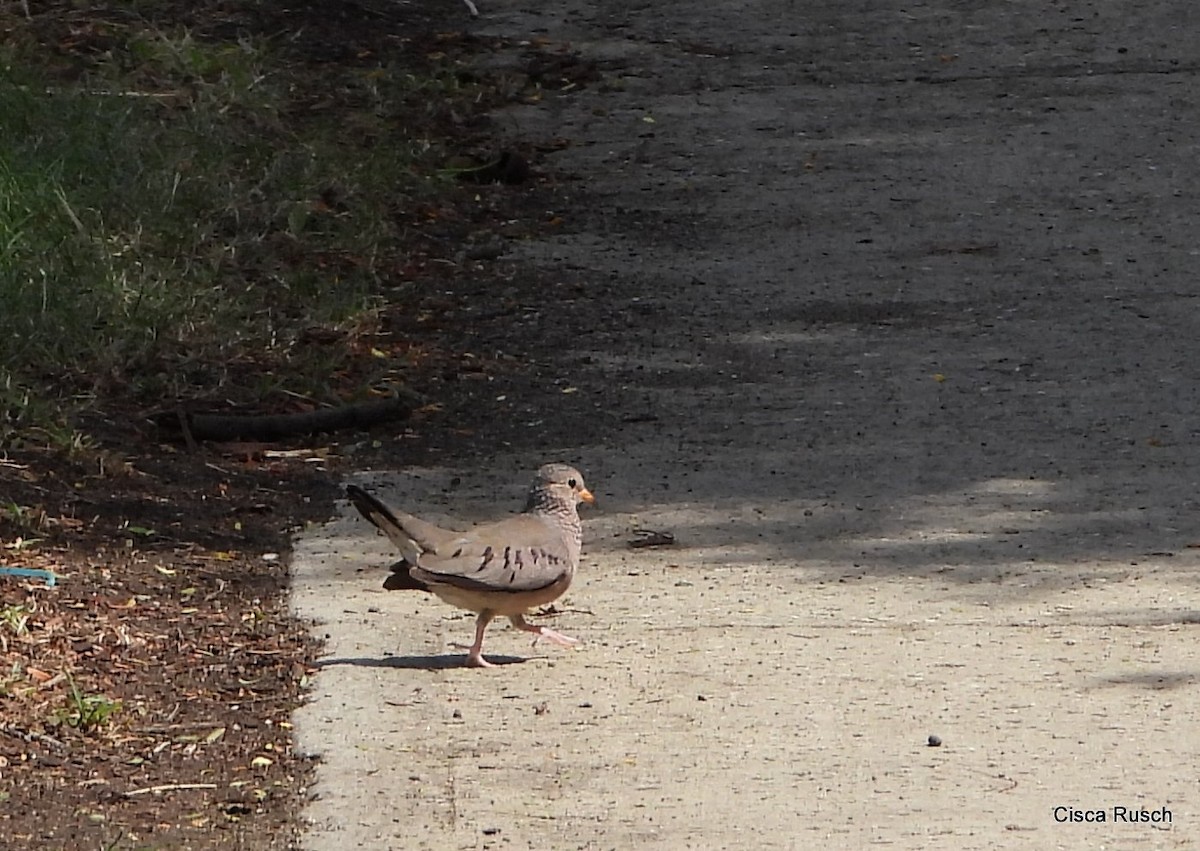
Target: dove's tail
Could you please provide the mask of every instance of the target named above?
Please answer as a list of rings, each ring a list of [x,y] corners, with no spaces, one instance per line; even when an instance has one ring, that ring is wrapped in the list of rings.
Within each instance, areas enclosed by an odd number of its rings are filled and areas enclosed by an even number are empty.
[[[404,531],[403,525],[390,509],[378,499],[355,485],[351,484],[346,486],[347,495],[361,515],[386,534],[390,539],[395,540],[396,535],[403,535],[409,537]]]
[[[346,485],[346,494],[362,516],[376,525],[396,546],[402,556],[414,564],[419,564],[422,553],[431,552],[434,556],[460,545],[457,540],[462,538],[462,533],[439,527],[412,515],[388,507],[357,485]]]
[[[375,526],[385,533],[406,560],[413,564],[418,564],[422,554],[427,553],[437,554],[459,538],[461,533],[444,529],[401,511],[391,509],[381,501],[355,485],[347,485],[346,490],[348,497],[362,515]]]
[[[352,484],[346,486],[346,493],[361,515],[384,533],[399,550],[402,556],[411,563],[417,563],[423,551],[436,551],[436,542],[427,540],[424,534],[426,527],[436,529],[432,525],[404,513],[394,511],[373,495],[369,494],[357,486]]]
[[[411,564],[408,553],[416,550],[416,545],[400,517],[377,498],[354,485],[347,485],[346,494],[362,516],[382,531],[405,553],[406,557],[390,566],[391,573],[384,582],[384,588],[388,590],[428,590],[427,586],[411,576],[410,572]],[[404,515],[409,522],[417,520]]]

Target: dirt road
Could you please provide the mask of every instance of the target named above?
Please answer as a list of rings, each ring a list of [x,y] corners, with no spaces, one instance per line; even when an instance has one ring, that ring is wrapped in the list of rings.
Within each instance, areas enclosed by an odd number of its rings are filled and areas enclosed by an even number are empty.
[[[585,564],[553,627],[585,640],[580,649],[530,648],[524,636],[495,627],[487,648],[509,664],[492,671],[458,669],[471,620],[432,601],[378,591],[386,544],[349,516],[299,542],[295,610],[323,621],[330,655],[297,722],[302,745],[323,756],[309,848],[892,848],[913,849],[1182,848],[1200,841],[1197,454],[1200,290],[1195,279],[1200,48],[1184,1],[1126,4],[728,2],[532,4],[485,0],[482,32],[559,40],[599,62],[604,84],[504,114],[513,135],[573,141],[552,163],[566,181],[563,237],[514,249],[512,260],[565,287],[525,294],[540,340],[555,342],[526,383],[495,389],[502,428],[486,457],[366,479],[416,512],[476,519],[519,508],[530,471],[552,457],[578,463],[602,504],[586,518]],[[633,527],[672,532],[674,548],[630,549]],[[1113,821],[1142,811],[1159,822]]]

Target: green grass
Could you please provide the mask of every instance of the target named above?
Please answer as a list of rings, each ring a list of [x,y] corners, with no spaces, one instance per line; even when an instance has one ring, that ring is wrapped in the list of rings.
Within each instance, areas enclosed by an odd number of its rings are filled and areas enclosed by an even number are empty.
[[[15,604],[0,609],[0,626],[9,631],[15,636],[21,636],[27,634],[30,611],[25,605]]]
[[[336,368],[339,354],[308,349],[298,341],[304,329],[353,320],[375,304],[400,234],[393,210],[406,199],[437,191],[437,146],[419,137],[394,138],[405,117],[436,96],[461,96],[452,77],[420,79],[388,67],[341,70],[331,89],[351,110],[322,111],[320,91],[306,92],[305,85],[265,42],[203,43],[184,30],[171,33],[132,27],[119,31],[118,45],[70,84],[39,74],[32,50],[0,49],[0,371],[0,446],[35,432],[58,444],[81,440],[66,424],[80,411],[103,409],[114,397],[137,403],[195,398],[258,399],[280,391],[329,398],[323,377]]]
[[[67,674],[69,690],[66,706],[57,710],[52,719],[56,723],[76,728],[84,732],[92,732],[110,722],[122,709],[122,703],[101,694],[85,694],[77,685],[72,676]]]

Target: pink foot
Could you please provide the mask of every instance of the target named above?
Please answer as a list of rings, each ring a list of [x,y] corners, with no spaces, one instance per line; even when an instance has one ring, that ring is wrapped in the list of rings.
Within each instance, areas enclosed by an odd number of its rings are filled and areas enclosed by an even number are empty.
[[[569,647],[579,644],[579,640],[575,638],[557,632],[547,627],[541,626],[534,629],[537,635],[534,641],[535,646],[540,641],[544,639],[560,646]]]
[[[560,646],[573,646],[579,643],[579,640],[557,632],[547,627],[528,623],[521,615],[509,617],[513,625],[520,630],[533,633],[537,636],[534,641],[534,645],[544,639]]]
[[[488,662],[482,655],[482,650],[484,635],[487,625],[494,618],[495,614],[487,609],[479,613],[476,622],[475,638],[473,644],[468,647],[466,666],[478,668],[497,667],[492,663]],[[465,645],[454,645],[461,647]]]
[[[450,646],[468,651],[467,659],[465,665],[468,667],[498,667],[494,664],[489,662],[483,657],[481,647],[455,642],[451,642]]]

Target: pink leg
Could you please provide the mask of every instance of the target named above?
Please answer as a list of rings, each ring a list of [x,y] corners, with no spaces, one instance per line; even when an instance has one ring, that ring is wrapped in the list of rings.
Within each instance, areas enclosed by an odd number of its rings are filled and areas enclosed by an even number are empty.
[[[475,639],[469,649],[466,664],[470,667],[495,667],[489,662],[482,656],[482,650],[484,635],[487,626],[495,616],[493,612],[485,610],[478,615],[476,623]]]
[[[541,639],[545,639],[561,646],[573,646],[580,642],[576,639],[559,633],[547,627],[528,623],[522,615],[509,616],[511,623],[518,629],[536,634],[538,638],[534,641],[535,646]]]

